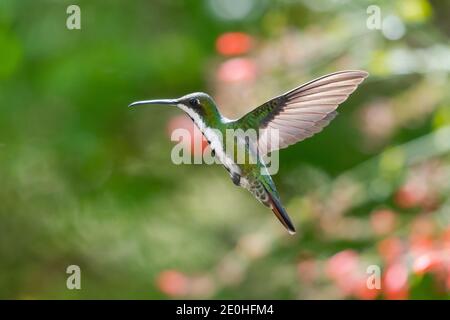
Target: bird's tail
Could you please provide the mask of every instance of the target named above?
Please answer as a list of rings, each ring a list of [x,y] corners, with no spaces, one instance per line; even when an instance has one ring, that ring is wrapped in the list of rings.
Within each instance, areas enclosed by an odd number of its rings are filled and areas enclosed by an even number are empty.
[[[266,187],[264,187],[269,199],[268,203],[270,207],[278,219],[283,225],[287,230],[292,235],[296,233],[296,230],[288,214],[281,204],[277,197],[272,194]]]

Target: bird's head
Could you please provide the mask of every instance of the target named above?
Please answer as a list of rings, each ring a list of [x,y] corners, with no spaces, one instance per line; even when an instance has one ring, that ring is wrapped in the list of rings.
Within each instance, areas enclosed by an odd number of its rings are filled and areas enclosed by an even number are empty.
[[[168,99],[146,100],[134,102],[128,106],[132,107],[144,105],[162,105],[175,106],[181,109],[187,113],[191,118],[195,118],[199,117],[203,119],[213,117],[218,114],[218,112],[214,101],[208,94],[200,92],[188,94],[177,99]]]

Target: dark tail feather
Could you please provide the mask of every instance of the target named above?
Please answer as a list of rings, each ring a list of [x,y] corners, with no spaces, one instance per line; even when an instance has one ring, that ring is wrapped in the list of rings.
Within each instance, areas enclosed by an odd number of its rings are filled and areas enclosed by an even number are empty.
[[[296,233],[296,230],[289,216],[278,200],[274,197],[273,197],[271,193],[266,190],[266,192],[269,198],[269,201],[270,207],[278,219],[283,225],[287,230],[292,235]]]

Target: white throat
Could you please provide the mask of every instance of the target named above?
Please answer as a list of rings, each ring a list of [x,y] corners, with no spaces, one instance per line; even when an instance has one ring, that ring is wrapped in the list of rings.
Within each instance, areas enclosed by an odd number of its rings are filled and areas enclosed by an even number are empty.
[[[215,155],[224,166],[229,169],[231,173],[236,173],[240,174],[241,170],[240,169],[233,160],[229,157],[225,151],[225,145],[221,138],[217,134],[216,130],[207,126],[203,119],[199,116],[196,112],[182,104],[178,104],[178,107],[187,113],[197,126],[205,137],[209,142],[211,148],[215,153]]]

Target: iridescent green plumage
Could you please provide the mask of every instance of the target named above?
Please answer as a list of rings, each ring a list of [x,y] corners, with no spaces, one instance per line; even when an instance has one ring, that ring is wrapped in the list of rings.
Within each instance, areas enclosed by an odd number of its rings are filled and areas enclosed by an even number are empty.
[[[276,188],[263,160],[263,156],[271,152],[288,146],[309,137],[322,130],[337,115],[336,108],[352,93],[368,74],[363,71],[342,71],[318,78],[270,100],[237,120],[229,120],[221,115],[213,99],[205,93],[193,93],[177,99],[167,100],[153,100],[134,102],[131,106],[147,104],[158,104],[175,105],[187,113],[199,128],[210,144],[211,148],[215,155],[228,171],[233,182],[247,189],[260,201],[265,205],[271,208],[277,217],[290,233],[295,233],[295,228],[282,205]],[[244,131],[253,130],[258,133],[254,139],[247,139],[238,135],[231,138],[237,141],[233,150],[226,150],[227,129]],[[244,161],[238,162],[238,148],[242,148],[245,154]],[[277,139],[271,140],[273,132],[277,134]]]

